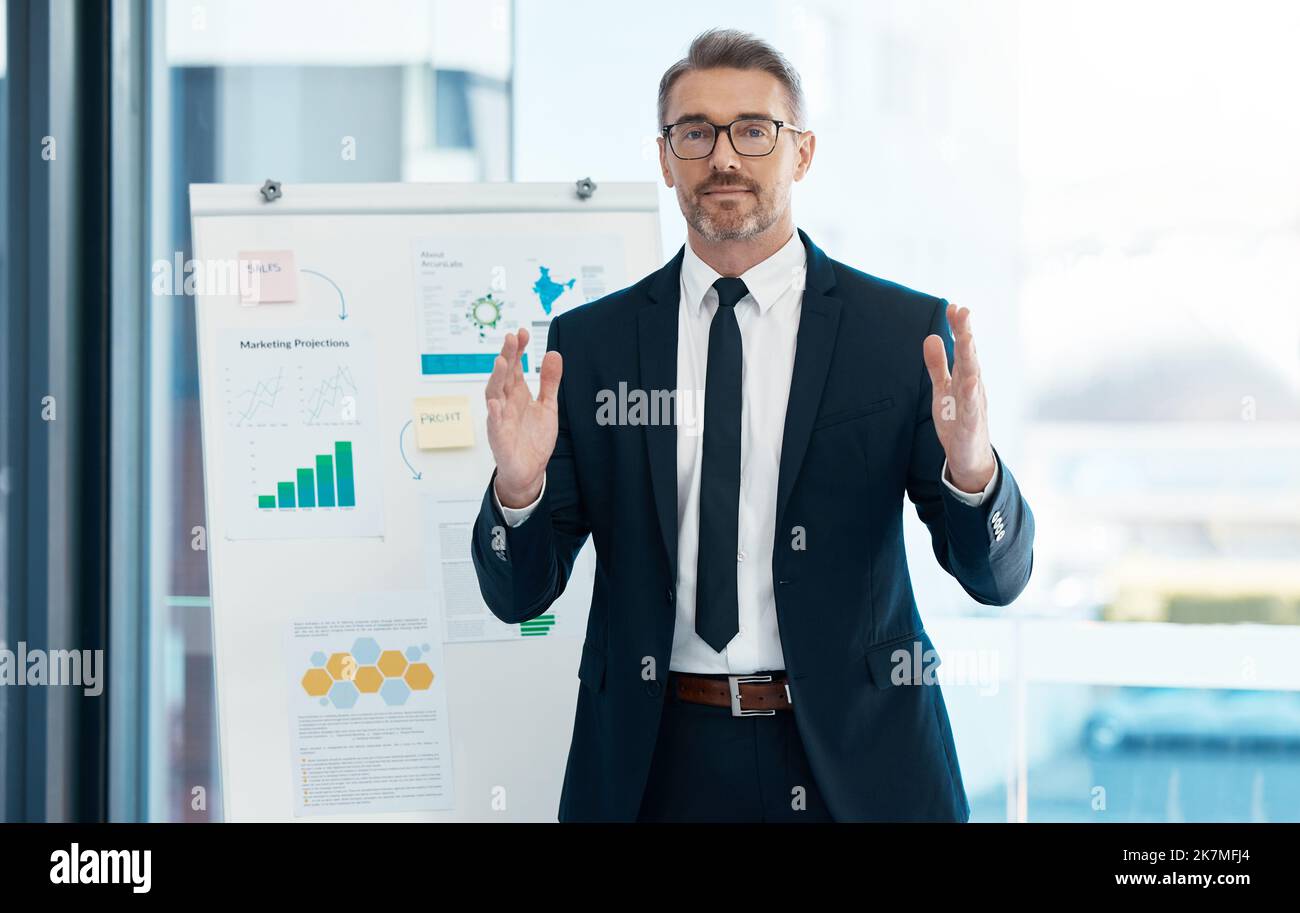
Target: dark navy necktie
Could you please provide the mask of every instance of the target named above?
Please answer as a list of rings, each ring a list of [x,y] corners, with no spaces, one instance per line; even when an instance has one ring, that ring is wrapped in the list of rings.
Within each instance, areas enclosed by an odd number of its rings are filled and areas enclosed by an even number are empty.
[[[738,585],[737,580],[738,524],[741,462],[742,342],[734,305],[749,292],[742,279],[722,277],[713,284],[719,295],[718,307],[710,325],[706,379],[700,495],[695,627],[697,634],[715,650],[720,653],[738,632]]]

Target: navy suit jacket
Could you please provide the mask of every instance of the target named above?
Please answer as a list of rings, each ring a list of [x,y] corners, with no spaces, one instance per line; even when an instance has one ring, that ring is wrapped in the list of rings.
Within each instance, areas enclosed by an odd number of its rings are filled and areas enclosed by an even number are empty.
[[[830,259],[800,230],[807,253],[807,274],[781,453],[772,573],[778,622],[796,723],[817,784],[836,821],[967,821],[970,813],[945,703],[931,671],[938,661],[914,600],[903,542],[904,492],[928,528],[937,562],[980,604],[1007,605],[1023,591],[1031,575],[1034,520],[1009,468],[997,453],[1000,480],[982,504],[973,508],[956,499],[939,480],[944,457],[932,420],[932,387],[922,354],[922,339],[937,332],[954,358],[944,300],[884,281]],[[671,424],[607,424],[597,419],[598,391],[676,389],[678,309],[683,248],[669,263],[635,284],[559,316],[551,323],[547,347],[563,354],[557,438],[541,503],[523,524],[511,529],[495,505],[490,478],[472,536],[472,554],[482,594],[492,613],[509,624],[541,615],[565,589],[576,556],[590,535],[598,557],[589,618],[578,671],[581,684],[559,808],[560,821],[635,821],[656,742],[673,639],[677,546],[676,428]]]

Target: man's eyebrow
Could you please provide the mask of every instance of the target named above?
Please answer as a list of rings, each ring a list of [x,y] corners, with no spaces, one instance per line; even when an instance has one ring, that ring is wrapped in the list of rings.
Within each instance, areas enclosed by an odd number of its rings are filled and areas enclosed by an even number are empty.
[[[691,112],[680,115],[675,122],[694,121],[709,121],[709,117],[706,114],[697,112]],[[745,112],[738,115],[735,119],[751,119],[751,118],[772,120],[771,114],[760,112]]]

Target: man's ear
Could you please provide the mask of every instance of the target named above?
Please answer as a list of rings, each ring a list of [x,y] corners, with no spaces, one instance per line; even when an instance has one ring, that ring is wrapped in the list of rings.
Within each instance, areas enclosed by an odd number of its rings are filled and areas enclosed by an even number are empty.
[[[663,176],[666,186],[670,188],[674,187],[674,181],[670,170],[668,166],[667,157],[668,152],[665,137],[660,134],[657,139],[662,176]]]
[[[815,151],[816,137],[811,131],[805,131],[799,138],[797,153],[799,160],[796,166],[793,179],[798,182],[806,175],[811,166]]]

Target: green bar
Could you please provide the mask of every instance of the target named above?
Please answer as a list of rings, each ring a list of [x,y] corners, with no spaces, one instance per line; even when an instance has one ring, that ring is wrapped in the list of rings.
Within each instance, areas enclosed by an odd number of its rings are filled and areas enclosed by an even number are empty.
[[[335,445],[335,462],[337,473],[337,498],[339,507],[355,507],[355,501],[352,446],[351,441],[338,441]]]
[[[315,507],[315,492],[314,471],[309,468],[298,468],[296,473],[297,477],[298,501],[299,506],[304,508]]]
[[[317,455],[315,459],[316,465],[317,503],[320,508],[335,507],[335,498],[334,465],[332,455]]]
[[[258,505],[259,509],[265,509],[269,508],[274,509],[276,506],[276,495],[258,495]]]
[[[295,507],[295,494],[293,482],[281,482],[277,484],[278,490],[278,506],[282,509]]]

